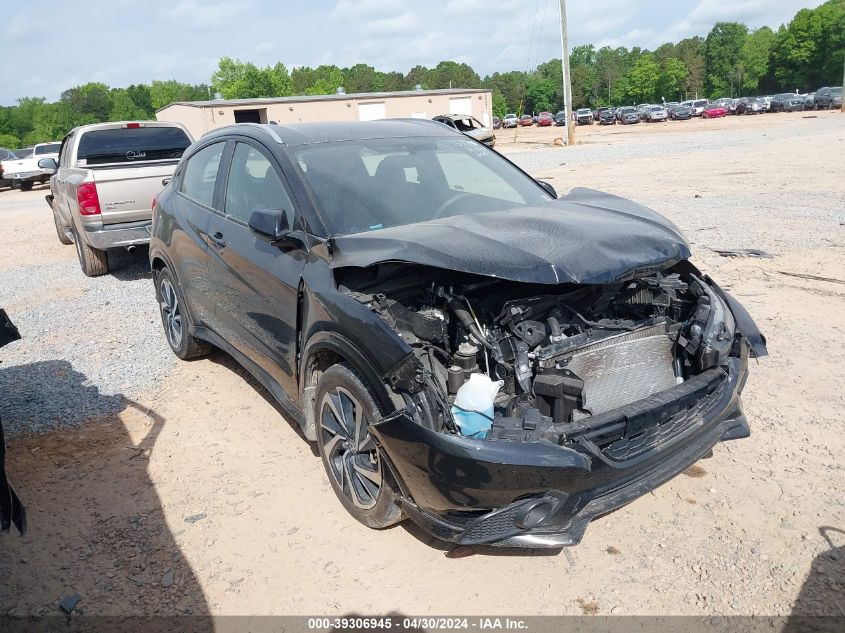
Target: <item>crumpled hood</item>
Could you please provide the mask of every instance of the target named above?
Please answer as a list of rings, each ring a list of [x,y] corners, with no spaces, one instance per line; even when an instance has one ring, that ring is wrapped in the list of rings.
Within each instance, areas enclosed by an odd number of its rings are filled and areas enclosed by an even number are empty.
[[[690,248],[680,230],[658,213],[623,198],[584,188],[576,188],[564,197],[540,206],[450,217],[431,221],[332,238],[332,268],[365,267],[384,262],[405,262],[523,282],[548,284],[571,283],[598,284],[621,280],[643,272],[662,269],[690,257]]]

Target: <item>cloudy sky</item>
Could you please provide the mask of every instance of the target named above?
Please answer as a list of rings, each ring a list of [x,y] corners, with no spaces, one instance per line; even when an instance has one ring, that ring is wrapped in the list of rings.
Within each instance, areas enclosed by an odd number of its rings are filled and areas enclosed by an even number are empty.
[[[220,56],[232,56],[264,65],[282,60],[288,67],[332,63],[342,67],[365,61],[381,70],[406,70],[417,64],[431,66],[447,58],[469,63],[482,75],[498,70],[524,70],[559,54],[558,0],[521,0],[505,2],[486,0],[308,0],[304,2],[269,0],[124,0],[40,0],[36,3],[18,2],[4,9],[0,30],[4,58],[0,68],[0,105],[10,105],[21,96],[42,96],[54,101],[67,87],[98,80],[114,87],[171,78],[194,83],[207,82]],[[754,27],[787,23],[799,8],[821,5],[821,0],[656,0],[568,0],[570,44],[653,47],[694,34],[705,35],[716,20],[737,20]]]

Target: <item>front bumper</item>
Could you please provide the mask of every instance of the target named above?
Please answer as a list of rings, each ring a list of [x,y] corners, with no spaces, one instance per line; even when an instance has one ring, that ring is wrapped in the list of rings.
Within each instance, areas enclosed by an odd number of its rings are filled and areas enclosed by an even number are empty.
[[[150,240],[152,220],[110,225],[83,225],[85,241],[94,248],[101,250],[148,244]]]
[[[626,407],[628,429],[635,427],[641,432],[599,448],[587,434],[565,447],[542,442],[526,443],[472,439],[437,433],[418,426],[403,409],[372,427],[399,481],[403,496],[400,502],[405,512],[425,530],[440,539],[461,544],[483,544],[512,547],[557,547],[578,544],[591,520],[627,504],[669,480],[709,453],[718,441],[747,437],[750,432],[738,397],[747,376],[748,343],[743,339],[740,356],[730,358],[718,381],[708,378],[707,395],[646,428],[632,423],[632,419],[653,414],[655,401],[674,404],[672,390]]]

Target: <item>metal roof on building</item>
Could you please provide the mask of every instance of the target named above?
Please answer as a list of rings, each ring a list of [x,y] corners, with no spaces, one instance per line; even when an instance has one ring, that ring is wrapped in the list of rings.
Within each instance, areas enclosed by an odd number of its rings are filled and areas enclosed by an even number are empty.
[[[338,93],[326,95],[305,95],[282,97],[239,99],[228,99],[196,101],[181,101],[171,103],[156,110],[159,112],[174,105],[180,105],[200,108],[213,107],[228,107],[255,106],[284,103],[320,102],[327,101],[362,100],[411,97],[417,96],[478,94],[489,93],[490,89],[452,89],[418,90],[386,92],[352,93]]]

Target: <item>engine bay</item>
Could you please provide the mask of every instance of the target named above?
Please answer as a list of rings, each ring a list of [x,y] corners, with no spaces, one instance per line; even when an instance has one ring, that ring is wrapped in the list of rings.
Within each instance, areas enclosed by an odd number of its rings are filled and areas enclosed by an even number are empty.
[[[523,283],[398,263],[383,264],[370,268],[338,271],[338,288],[376,313],[413,349],[413,357],[392,372],[387,382],[415,413],[415,420],[431,430],[493,440],[551,442],[560,445],[610,412],[672,389],[726,362],[734,343],[735,325],[729,308],[690,264],[685,263],[607,285],[564,284],[556,286]],[[483,432],[467,432],[469,418],[482,424]],[[462,403],[482,401],[485,388],[493,402],[470,406]]]

